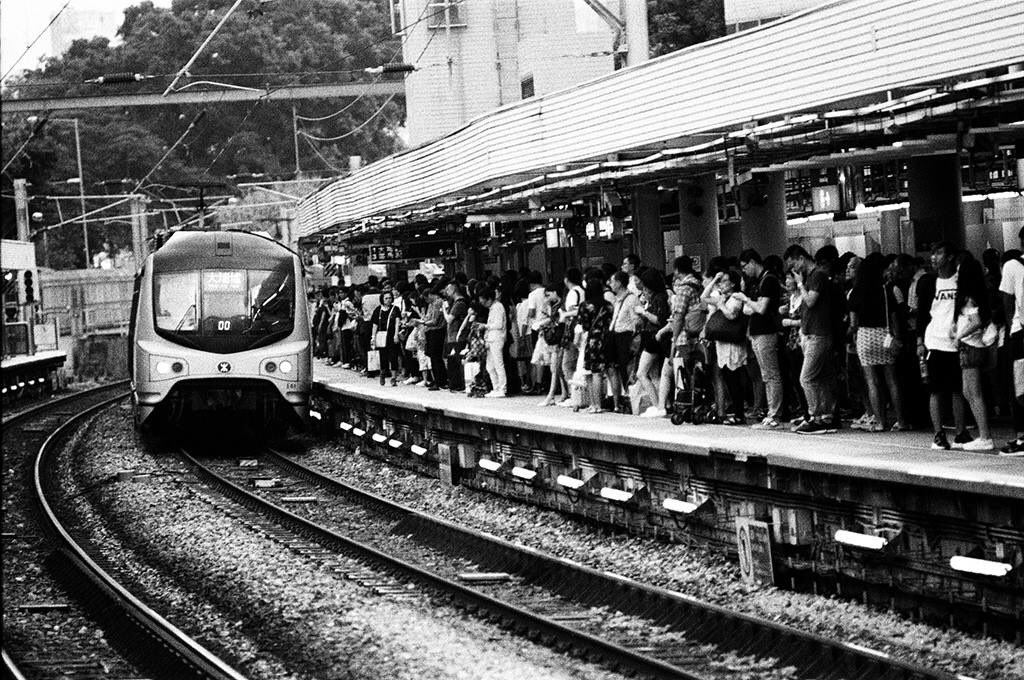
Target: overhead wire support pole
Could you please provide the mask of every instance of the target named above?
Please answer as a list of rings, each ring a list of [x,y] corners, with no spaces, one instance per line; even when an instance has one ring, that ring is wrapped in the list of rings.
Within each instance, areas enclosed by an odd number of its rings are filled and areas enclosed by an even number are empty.
[[[301,172],[300,163],[299,148],[298,119],[296,106],[293,103],[292,107],[293,129],[293,137],[295,160],[295,175],[297,179]]]
[[[200,46],[188,61],[177,73],[172,81],[164,91],[162,96],[166,96],[173,90],[175,85],[194,63],[209,43],[244,0],[236,0],[217,25]]]
[[[76,157],[79,177],[78,178],[80,204],[82,215],[83,240],[85,257],[85,268],[89,269],[91,257],[88,240],[88,228],[83,169],[82,163],[81,148],[79,129],[79,121],[77,117],[73,119],[76,147]]]

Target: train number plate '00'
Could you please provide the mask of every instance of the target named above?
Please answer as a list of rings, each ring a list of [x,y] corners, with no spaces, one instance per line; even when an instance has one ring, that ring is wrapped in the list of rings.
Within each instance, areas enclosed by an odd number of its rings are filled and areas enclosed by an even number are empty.
[[[223,361],[225,362],[221,362],[217,365],[217,369],[219,373],[229,373],[231,370],[231,366],[229,362]]]

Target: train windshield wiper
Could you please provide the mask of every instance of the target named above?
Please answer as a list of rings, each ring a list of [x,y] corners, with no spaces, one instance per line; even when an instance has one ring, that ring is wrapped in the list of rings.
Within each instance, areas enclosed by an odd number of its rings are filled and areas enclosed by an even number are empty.
[[[175,327],[174,332],[176,333],[180,331],[182,326],[188,318],[189,314],[196,309],[196,303],[192,303],[186,310],[181,319]]]

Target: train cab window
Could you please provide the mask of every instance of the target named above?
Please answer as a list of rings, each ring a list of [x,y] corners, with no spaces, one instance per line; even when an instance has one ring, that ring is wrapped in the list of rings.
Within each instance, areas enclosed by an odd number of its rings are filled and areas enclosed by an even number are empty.
[[[185,272],[173,271],[156,274],[154,284],[157,330],[167,337],[207,351],[234,352],[257,347],[291,333],[294,327],[295,279],[291,260],[272,270],[243,270],[213,269]]]
[[[248,330],[249,318],[247,299],[246,272],[242,270],[207,270],[202,273],[202,327],[203,335],[239,334]]]
[[[197,329],[199,280],[199,272],[166,272],[155,276],[154,291],[156,325],[158,329],[179,333],[194,333]]]

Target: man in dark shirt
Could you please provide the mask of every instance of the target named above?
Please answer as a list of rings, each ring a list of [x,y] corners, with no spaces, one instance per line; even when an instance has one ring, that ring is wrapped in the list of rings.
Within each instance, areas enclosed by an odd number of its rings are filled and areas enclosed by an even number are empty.
[[[765,268],[761,257],[756,250],[748,249],[742,252],[739,259],[742,271],[749,283],[746,294],[741,294],[744,303],[743,312],[749,316],[748,331],[752,348],[757,359],[765,387],[768,404],[768,413],[761,422],[753,425],[753,429],[777,429],[781,427],[784,389],[779,365],[778,346],[778,333],[781,327],[778,312],[781,296],[781,287],[777,277]]]
[[[799,294],[802,298],[801,313],[801,330],[804,358],[800,381],[806,395],[810,418],[796,427],[795,432],[802,434],[829,434],[838,431],[834,418],[835,398],[834,371],[831,360],[831,352],[833,344],[833,320],[834,284],[827,268],[816,265],[805,249],[798,245],[792,245],[785,251],[784,258],[787,268],[793,271]]]
[[[444,356],[448,364],[448,386],[452,392],[465,390],[460,352],[461,348],[459,333],[468,311],[468,305],[466,297],[461,288],[455,281],[447,282],[444,292],[445,301],[441,307],[447,324],[444,348]]]

